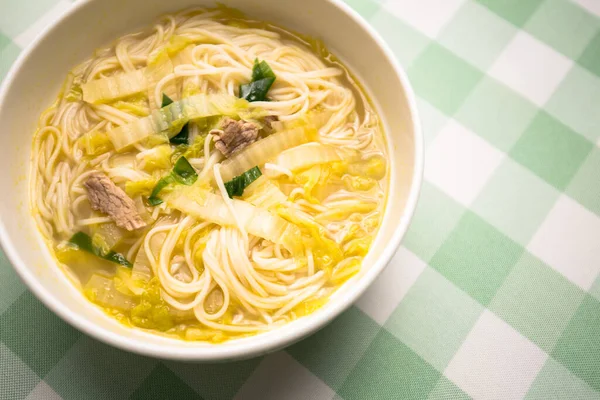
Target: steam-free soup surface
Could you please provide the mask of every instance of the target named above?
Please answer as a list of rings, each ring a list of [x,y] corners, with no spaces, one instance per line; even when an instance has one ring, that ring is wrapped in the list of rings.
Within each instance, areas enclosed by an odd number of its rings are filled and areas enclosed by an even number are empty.
[[[216,342],[269,330],[315,311],[348,279],[359,272],[380,223],[386,195],[387,164],[379,118],[348,71],[323,45],[267,24],[250,21],[226,9],[196,10],[167,15],[143,31],[123,36],[72,70],[57,101],[41,116],[32,151],[31,203],[40,230],[65,271],[82,290],[85,297],[125,324],[185,339]]]

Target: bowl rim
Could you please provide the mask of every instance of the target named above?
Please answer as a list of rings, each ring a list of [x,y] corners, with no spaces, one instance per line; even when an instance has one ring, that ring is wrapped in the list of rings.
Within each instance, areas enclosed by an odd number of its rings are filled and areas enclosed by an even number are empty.
[[[258,340],[250,341],[230,342],[226,345],[183,347],[163,346],[143,341],[136,338],[124,336],[90,323],[77,313],[70,310],[54,297],[53,292],[40,283],[21,258],[8,231],[2,215],[0,215],[0,244],[14,270],[32,293],[49,309],[70,325],[93,338],[122,350],[146,356],[167,360],[212,362],[244,359],[267,353],[287,346],[315,332],[330,322],[354,303],[374,281],[388,264],[398,248],[407,230],[415,211],[422,184],[424,164],[424,145],[421,124],[416,105],[416,98],[405,71],[396,59],[388,45],[368,22],[348,5],[341,0],[324,0],[332,5],[361,27],[379,47],[399,78],[405,93],[414,134],[414,168],[410,187],[401,222],[394,230],[383,251],[368,271],[349,288],[344,297],[339,298],[317,313],[302,319],[303,325],[288,324],[277,329],[278,334],[268,340],[259,340],[263,335],[252,336]],[[64,21],[79,10],[95,0],[82,0],[74,4],[50,24],[40,31],[35,38],[21,53],[11,67],[0,86],[0,108],[4,108],[9,87],[23,65],[44,38]]]

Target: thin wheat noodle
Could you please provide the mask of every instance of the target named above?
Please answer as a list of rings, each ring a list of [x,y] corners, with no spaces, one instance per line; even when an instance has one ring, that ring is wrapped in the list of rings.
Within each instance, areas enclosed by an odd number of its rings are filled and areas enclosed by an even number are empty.
[[[280,29],[250,22],[245,26],[228,22],[222,11],[198,8],[163,17],[151,27],[122,37],[73,69],[64,85],[63,94],[40,118],[39,127],[32,145],[32,171],[29,190],[35,219],[43,236],[57,248],[78,231],[90,232],[100,224],[113,224],[110,216],[92,210],[85,183],[92,174],[103,173],[129,194],[129,182],[153,182],[169,173],[149,161],[162,155],[150,141],[140,141],[124,149],[90,149],[92,139],[101,140],[103,134],[139,119],[141,114],[161,105],[163,92],[176,88],[178,98],[198,93],[238,95],[240,85],[248,83],[256,59],[266,61],[277,77],[265,101],[253,102],[268,115],[278,117],[278,128],[305,122],[315,115],[324,115],[317,128],[320,142],[349,150],[340,154],[357,154],[364,160],[382,153],[383,147],[377,117],[344,67],[336,61],[325,60],[306,46],[302,40]],[[151,208],[144,202],[147,196],[135,198],[136,209],[142,214],[147,227],[133,232],[123,232],[117,248],[133,265],[132,277],[143,277],[143,281],[127,283],[137,300],[145,291],[145,285],[158,285],[161,303],[177,318],[185,318],[190,327],[237,336],[267,331],[291,321],[303,312],[302,302],[325,298],[339,285],[331,282],[347,279],[361,267],[350,256],[324,269],[321,249],[304,245],[293,254],[284,246],[250,234],[242,222],[247,220],[235,206],[228,194],[221,175],[221,162],[225,157],[214,146],[214,138],[201,120],[188,123],[190,145],[205,135],[203,148],[188,159],[198,174],[196,186],[203,191],[208,183],[214,181],[213,193],[219,196],[234,224],[223,226],[170,209],[168,201]],[[347,190],[339,183],[330,185],[322,191],[299,184],[298,173],[266,160],[259,166],[265,176],[278,183],[287,200],[268,209],[275,219],[281,207],[294,215],[293,224],[319,226],[319,240],[334,240],[343,250],[350,248],[347,237],[358,228],[373,235],[376,230],[368,226],[384,205],[384,184],[363,192]],[[82,83],[113,77],[147,67],[149,59],[172,42],[175,35],[193,42],[182,57],[172,53],[172,61],[187,59],[157,78],[156,85],[132,96],[91,104],[74,98]],[[372,204],[374,208],[358,222],[334,220],[339,211]],[[293,241],[317,240],[304,230]],[[257,195],[257,201],[269,200],[266,195]],[[130,103],[137,108],[121,106]]]

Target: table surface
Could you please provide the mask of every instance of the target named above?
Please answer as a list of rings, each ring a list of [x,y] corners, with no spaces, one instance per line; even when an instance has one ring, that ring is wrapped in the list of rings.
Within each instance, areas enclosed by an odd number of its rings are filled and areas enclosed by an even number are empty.
[[[3,256],[0,263],[0,399],[83,399],[131,398],[275,399],[337,399],[456,398],[499,399],[600,398],[600,54],[600,0],[392,0],[386,1],[348,0],[350,4],[380,32],[406,70],[415,89],[426,138],[425,182],[415,219],[399,251],[380,278],[353,307],[319,333],[283,351],[260,358],[231,364],[201,365],[163,362],[122,352],[83,335],[50,312],[22,285]],[[0,0],[0,78],[38,31],[71,6],[70,0]]]

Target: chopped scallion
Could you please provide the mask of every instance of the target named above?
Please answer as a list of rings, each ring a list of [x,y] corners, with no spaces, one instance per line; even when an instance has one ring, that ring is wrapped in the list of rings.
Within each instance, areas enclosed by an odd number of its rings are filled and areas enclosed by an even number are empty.
[[[153,189],[150,196],[147,200],[148,205],[152,206],[156,206],[164,202],[158,196],[158,194],[166,187],[174,183],[179,183],[187,186],[191,185],[197,180],[198,176],[194,169],[186,158],[182,156],[176,162],[171,173],[159,180]]]
[[[176,181],[174,179],[171,173],[159,180],[153,189],[150,196],[149,195],[147,203],[151,206],[155,206],[160,204],[164,201],[162,199],[158,198],[158,194],[167,186]]]
[[[235,177],[229,181],[225,183],[225,187],[230,198],[232,198],[235,196],[241,196],[246,188],[263,174],[258,167],[254,167],[240,175]]]
[[[256,59],[255,59],[252,71],[252,81],[247,84],[240,85],[239,92],[239,97],[245,99],[250,102],[259,101],[265,101],[268,90],[269,90],[276,78],[276,77],[269,65],[264,60],[260,62]]]
[[[128,267],[132,267],[132,264],[126,259],[124,255],[113,251],[103,252],[101,248],[94,245],[92,238],[88,235],[82,232],[77,232],[70,238],[68,242],[71,246],[75,247],[80,250],[85,251],[105,260],[122,265]]]
[[[179,145],[181,144],[188,145],[189,134],[188,123],[186,123],[178,134],[170,139],[171,144]],[[163,92],[162,98],[162,102],[161,107],[165,107],[173,103],[173,100],[164,93]]]
[[[178,134],[170,139],[170,143],[172,144],[179,145],[188,145],[189,143],[189,131],[188,124],[190,123],[186,123]]]
[[[185,185],[192,185],[197,180],[198,176],[196,172],[192,166],[186,158],[182,156],[177,161],[174,166],[173,170],[173,174],[176,181]]]
[[[162,101],[161,108],[165,107],[173,103],[173,100],[164,93],[163,93],[162,97]]]

